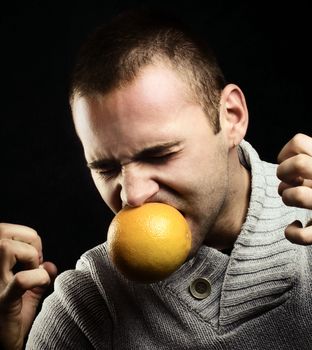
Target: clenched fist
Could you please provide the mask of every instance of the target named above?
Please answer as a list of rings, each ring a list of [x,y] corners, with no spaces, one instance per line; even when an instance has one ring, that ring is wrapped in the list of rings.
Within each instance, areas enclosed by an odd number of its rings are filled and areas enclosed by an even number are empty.
[[[36,314],[36,310],[46,288],[56,276],[56,269],[55,265],[49,262],[43,262],[41,239],[35,230],[25,226],[2,223],[0,226],[0,348],[13,350],[22,349],[25,338],[29,331]],[[14,268],[18,264],[20,270],[14,274]]]
[[[301,208],[312,209],[312,138],[303,134],[297,134],[284,146],[278,156],[278,161],[279,165],[277,169],[277,175],[281,182],[278,190],[284,203],[289,206],[293,206]],[[304,245],[308,245],[312,244],[312,222],[310,221],[306,227],[302,227],[301,223],[296,221],[288,226],[285,231],[285,235],[291,242]]]

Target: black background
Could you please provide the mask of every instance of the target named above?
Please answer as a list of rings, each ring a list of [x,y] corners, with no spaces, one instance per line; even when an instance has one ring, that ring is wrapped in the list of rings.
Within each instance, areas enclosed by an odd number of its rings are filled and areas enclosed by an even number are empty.
[[[1,81],[0,140],[0,221],[27,225],[36,229],[43,239],[45,258],[55,262],[60,271],[74,267],[76,261],[84,251],[105,240],[107,228],[112,216],[96,191],[85,165],[82,149],[74,131],[67,99],[68,78],[77,49],[84,38],[98,25],[124,9],[139,4],[154,4],[156,1],[117,1],[113,3],[102,1],[66,2],[62,5],[40,1],[13,2],[1,11]],[[157,4],[172,9],[210,39],[229,81],[236,83],[242,88],[246,96],[250,114],[250,126],[246,139],[254,145],[263,159],[274,163],[280,148],[298,131],[311,135],[310,87],[311,63],[308,53],[311,42],[309,10],[304,4],[298,1],[289,5],[274,2],[172,1]]]

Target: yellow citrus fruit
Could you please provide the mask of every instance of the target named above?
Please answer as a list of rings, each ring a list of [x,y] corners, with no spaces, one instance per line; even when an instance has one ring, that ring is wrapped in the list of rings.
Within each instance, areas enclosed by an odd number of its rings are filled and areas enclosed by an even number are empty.
[[[191,234],[186,220],[180,212],[172,206],[161,203],[147,203],[139,207],[132,208],[126,207],[116,214],[111,223],[108,230],[107,241],[108,250],[110,257],[117,268],[124,276],[131,280],[146,283],[152,283],[163,279],[167,277],[181,266],[185,261],[189,253],[191,246]]]

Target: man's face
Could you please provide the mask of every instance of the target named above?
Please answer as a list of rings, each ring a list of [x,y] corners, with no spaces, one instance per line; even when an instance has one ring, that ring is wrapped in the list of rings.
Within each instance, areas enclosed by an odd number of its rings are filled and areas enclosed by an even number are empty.
[[[178,209],[186,218],[191,228],[193,240],[192,254],[196,251],[205,238],[221,210],[228,192],[228,151],[223,132],[214,134],[208,120],[201,107],[189,97],[185,84],[174,71],[163,66],[148,66],[142,70],[138,77],[131,83],[106,95],[94,97],[75,97],[73,104],[73,116],[77,132],[82,142],[86,159],[91,169],[91,173],[96,186],[107,205],[116,213],[124,206],[139,206],[147,202],[161,202],[169,204]]]

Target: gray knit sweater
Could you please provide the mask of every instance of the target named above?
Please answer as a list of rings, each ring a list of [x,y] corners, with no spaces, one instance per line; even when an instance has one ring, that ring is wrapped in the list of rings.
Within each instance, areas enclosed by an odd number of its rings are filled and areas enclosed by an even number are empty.
[[[132,283],[120,276],[109,261],[105,243],[85,253],[77,263],[76,269],[62,273],[55,282],[55,291],[46,299],[29,335],[27,349],[74,349],[150,349],[188,349],[279,350],[312,350],[312,246],[308,247],[293,245],[284,238],[284,227],[295,219],[300,219],[304,225],[311,217],[311,211],[287,207],[282,202],[277,192],[276,166],[260,160],[257,154],[247,142],[243,141],[241,145],[241,157],[252,170],[252,193],[247,217],[230,256],[203,245],[196,257],[186,263],[165,281],[147,285]],[[188,287],[197,277],[207,278],[211,284],[211,295],[200,300],[193,297]]]

